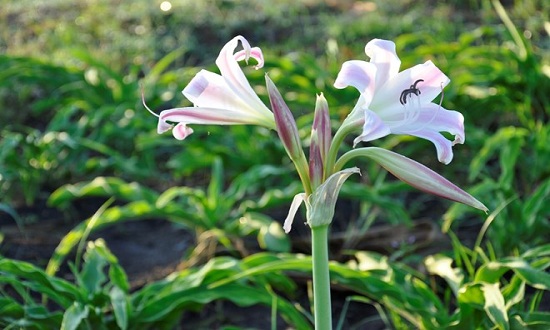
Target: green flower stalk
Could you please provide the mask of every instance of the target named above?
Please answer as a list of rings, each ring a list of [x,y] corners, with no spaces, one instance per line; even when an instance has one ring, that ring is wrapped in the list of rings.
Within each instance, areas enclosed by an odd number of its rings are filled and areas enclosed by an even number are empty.
[[[318,95],[312,131],[309,168],[308,172],[296,124],[291,112],[271,79],[266,74],[266,81],[268,93],[275,119],[278,134],[289,156],[294,163],[302,181],[305,192],[296,195],[293,200],[288,217],[285,220],[283,227],[287,234],[290,230],[294,217],[300,204],[305,201],[307,223],[312,230],[313,285],[314,289],[314,314],[316,329],[332,329],[328,243],[328,228],[333,218],[338,194],[345,180],[353,173],[360,173],[358,168],[345,169],[330,176],[327,180],[323,182],[324,173],[324,163],[331,143],[330,121],[327,102],[322,95]]]

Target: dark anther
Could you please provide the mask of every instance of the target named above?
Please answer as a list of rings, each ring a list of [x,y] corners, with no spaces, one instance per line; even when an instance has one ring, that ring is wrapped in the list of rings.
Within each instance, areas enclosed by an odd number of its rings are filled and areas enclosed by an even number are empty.
[[[405,105],[407,100],[407,96],[412,95],[412,94],[417,95],[417,96],[421,94],[421,92],[416,86],[419,82],[423,82],[425,80],[421,79],[417,79],[411,86],[410,84],[410,88],[403,90],[400,96],[400,103],[403,105]]]

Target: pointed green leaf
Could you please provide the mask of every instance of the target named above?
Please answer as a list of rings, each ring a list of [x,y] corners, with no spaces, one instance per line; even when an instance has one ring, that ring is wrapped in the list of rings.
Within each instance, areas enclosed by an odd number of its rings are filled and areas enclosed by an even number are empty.
[[[124,330],[128,328],[129,316],[129,302],[128,298],[123,290],[116,286],[115,286],[110,290],[109,294],[115,317],[116,322],[119,328]]]
[[[506,311],[504,299],[499,289],[499,283],[491,284],[485,283],[482,285],[482,289],[484,296],[485,302],[484,309],[491,320],[499,329],[504,330],[509,330],[509,325],[507,311]]]
[[[89,307],[78,302],[74,302],[74,304],[65,311],[61,325],[61,330],[75,330],[79,327],[83,320],[87,318],[89,313]]]

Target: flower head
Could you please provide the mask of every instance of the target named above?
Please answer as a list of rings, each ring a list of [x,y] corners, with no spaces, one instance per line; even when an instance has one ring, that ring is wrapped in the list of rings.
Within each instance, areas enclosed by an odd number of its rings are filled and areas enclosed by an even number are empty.
[[[157,131],[161,133],[171,129],[175,138],[183,140],[194,131],[187,124],[211,124],[220,125],[253,124],[275,129],[273,114],[263,103],[252,89],[238,63],[241,59],[247,61],[252,57],[257,61],[256,69],[262,68],[264,62],[261,50],[257,47],[252,48],[246,39],[241,36],[237,36],[228,42],[222,49],[216,61],[221,74],[218,74],[204,70],[200,71],[183,90],[183,94],[193,103],[195,107],[188,107],[165,110],[160,113]],[[241,42],[243,50],[235,52],[239,42]],[[174,127],[170,122],[178,122]]]
[[[400,72],[399,68],[401,63],[395,52],[395,44],[388,40],[374,39],[366,45],[365,52],[370,58],[370,62],[355,60],[347,61],[343,65],[334,84],[338,89],[353,85],[361,94],[359,100],[354,109],[346,121],[356,121],[362,117],[363,121],[363,132],[355,139],[354,143],[371,141],[392,134],[403,134],[417,136],[431,141],[435,145],[439,161],[446,164],[450,163],[453,157],[452,146],[457,143],[464,143],[465,137],[463,121],[463,116],[459,112],[445,109],[438,104],[432,102],[450,81],[430,60],[426,62]],[[454,142],[448,140],[439,132],[448,132],[455,136]]]

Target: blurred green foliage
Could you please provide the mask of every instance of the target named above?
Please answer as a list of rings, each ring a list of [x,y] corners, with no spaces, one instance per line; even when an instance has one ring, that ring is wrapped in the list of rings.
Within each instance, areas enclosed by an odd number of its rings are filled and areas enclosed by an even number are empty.
[[[75,199],[86,197],[113,198],[118,203],[105,205],[92,218],[82,220],[60,243],[47,272],[18,260],[0,259],[0,324],[14,327],[75,329],[81,324],[129,327],[145,322],[143,327],[168,327],[176,323],[182,312],[218,299],[239,299],[233,292],[253,292],[253,299],[234,302],[241,305],[277,303],[277,311],[298,328],[308,328],[307,314],[288,303],[293,285],[283,272],[309,272],[309,260],[294,255],[256,254],[246,257],[236,248],[239,237],[253,236],[260,249],[289,252],[289,238],[281,234],[280,220],[271,215],[278,208],[285,209],[300,187],[275,133],[259,127],[195,127],[195,133],[183,142],[156,133],[156,120],[141,106],[141,89],[148,105],[157,110],[190,104],[179,92],[200,68],[216,71],[212,63],[224,43],[238,33],[263,50],[266,60],[265,70],[243,69],[260,97],[267,101],[263,75],[268,72],[294,113],[307,149],[316,93],[323,92],[329,103],[334,129],[345,118],[359,97],[354,89],[337,90],[331,86],[342,63],[349,59],[365,59],[364,44],[374,37],[395,40],[403,69],[430,59],[452,79],[444,94],[443,107],[464,113],[467,143],[455,147],[455,159],[448,167],[437,163],[431,142],[395,135],[373,142],[422,162],[468,190],[492,210],[485,220],[466,207],[419,194],[370,162],[359,162],[363,175],[344,185],[341,196],[351,207],[336,214],[335,230],[365,232],[374,223],[408,223],[425,216],[438,223],[453,240],[453,249],[426,257],[424,274],[396,261],[405,252],[397,250],[390,259],[358,250],[349,264],[332,264],[333,279],[354,293],[347,302],[375,304],[387,327],[517,329],[529,326],[548,327],[550,316],[538,307],[549,289],[548,276],[550,232],[550,93],[550,5],[546,0],[498,1],[262,1],[171,1],[171,10],[161,11],[159,1],[131,1],[96,0],[83,2],[22,0],[3,3],[0,19],[0,212],[25,225],[17,210],[48,198],[50,206],[67,209]],[[204,237],[211,237],[235,258],[217,259],[130,294],[123,271],[115,258],[100,241],[89,245],[82,267],[73,267],[75,284],[53,276],[72,249],[83,244],[91,231],[129,221],[162,218],[194,231],[199,247]],[[473,247],[460,241],[462,230],[474,226],[479,233]],[[187,296],[188,289],[198,294],[210,290],[221,274],[229,278],[207,297]],[[61,309],[48,310],[35,299],[36,292],[55,302]],[[267,284],[283,283],[277,298]],[[165,305],[173,297],[177,303]]]

